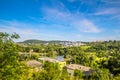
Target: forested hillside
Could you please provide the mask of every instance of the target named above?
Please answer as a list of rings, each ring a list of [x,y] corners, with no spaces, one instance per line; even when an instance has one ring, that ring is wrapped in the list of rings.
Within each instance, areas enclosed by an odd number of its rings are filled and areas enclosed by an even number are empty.
[[[45,43],[56,44],[54,43],[59,44],[61,42],[68,42],[70,41],[65,41],[53,40],[49,41],[41,40],[32,39],[30,40],[26,40],[22,42],[18,42],[18,43],[22,43],[29,44],[27,43],[38,44],[47,44]]]

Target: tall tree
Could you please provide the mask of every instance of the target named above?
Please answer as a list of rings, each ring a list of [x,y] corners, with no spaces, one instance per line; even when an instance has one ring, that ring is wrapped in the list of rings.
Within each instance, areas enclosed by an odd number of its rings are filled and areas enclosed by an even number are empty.
[[[13,41],[13,39],[15,39],[19,38],[19,35],[15,33],[11,35],[10,35],[6,33],[0,32],[0,80],[2,79],[3,80],[18,80],[22,77],[19,76],[23,74],[22,73],[25,71],[22,72],[21,68],[22,68],[19,61],[19,56],[17,46]]]

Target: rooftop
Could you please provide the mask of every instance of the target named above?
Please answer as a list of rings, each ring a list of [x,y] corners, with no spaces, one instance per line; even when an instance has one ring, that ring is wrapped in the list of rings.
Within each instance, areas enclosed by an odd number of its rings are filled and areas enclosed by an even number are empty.
[[[72,69],[73,70],[77,69],[83,71],[89,71],[90,69],[90,67],[83,66],[83,65],[74,64],[70,64],[66,66],[68,69]]]
[[[27,62],[28,66],[35,67],[39,67],[43,64],[38,61],[34,60],[30,60]]]
[[[61,61],[55,59],[49,58],[39,58],[39,60],[48,61],[56,63]]]

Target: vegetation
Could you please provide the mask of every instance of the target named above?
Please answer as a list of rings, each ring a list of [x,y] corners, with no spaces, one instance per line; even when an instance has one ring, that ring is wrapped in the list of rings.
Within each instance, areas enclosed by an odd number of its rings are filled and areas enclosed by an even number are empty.
[[[19,62],[19,57],[18,50],[16,45],[12,40],[12,39],[16,39],[19,38],[18,34],[15,34],[15,33],[11,35],[10,35],[6,33],[0,33],[0,79],[5,80],[10,80],[21,79],[21,75],[22,76],[26,73],[25,70],[26,70],[25,68],[21,69],[24,65]]]
[[[10,35],[10,34],[5,33],[1,32],[0,35],[0,76],[0,80],[79,80],[83,79],[88,80],[119,80],[120,78],[120,41],[115,41],[117,40],[112,41],[94,42],[85,42],[86,45],[74,47],[75,46],[69,47],[64,47],[60,45],[52,44],[45,45],[41,44],[37,45],[38,44],[24,44],[20,43],[18,44],[14,43],[13,39],[15,39],[19,38],[19,35],[15,33]],[[59,70],[59,66],[57,64],[49,62],[45,62],[42,66],[41,68],[37,68],[28,66],[27,63],[28,60],[38,60],[39,57],[45,56],[49,57],[56,58],[57,55],[63,55],[67,64],[73,63],[74,64],[78,64],[91,67],[95,71],[89,75],[86,75],[82,72],[78,70],[75,70],[73,76],[69,76],[66,68],[63,68],[61,72],[61,70]]]
[[[32,39],[30,40],[26,40],[22,42],[18,42],[20,43],[29,44],[48,44],[46,43],[55,44],[59,44],[61,42],[70,42],[68,41],[62,41],[56,40],[46,41],[40,40]]]

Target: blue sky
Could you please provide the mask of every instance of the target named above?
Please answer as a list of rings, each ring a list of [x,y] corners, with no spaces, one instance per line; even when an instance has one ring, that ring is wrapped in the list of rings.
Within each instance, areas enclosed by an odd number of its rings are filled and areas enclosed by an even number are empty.
[[[81,41],[86,41],[105,40],[120,40],[120,0],[0,0],[0,32],[5,32],[10,33],[10,34],[14,32],[18,33],[21,37],[18,41],[22,41],[28,39],[50,40],[62,40]]]

